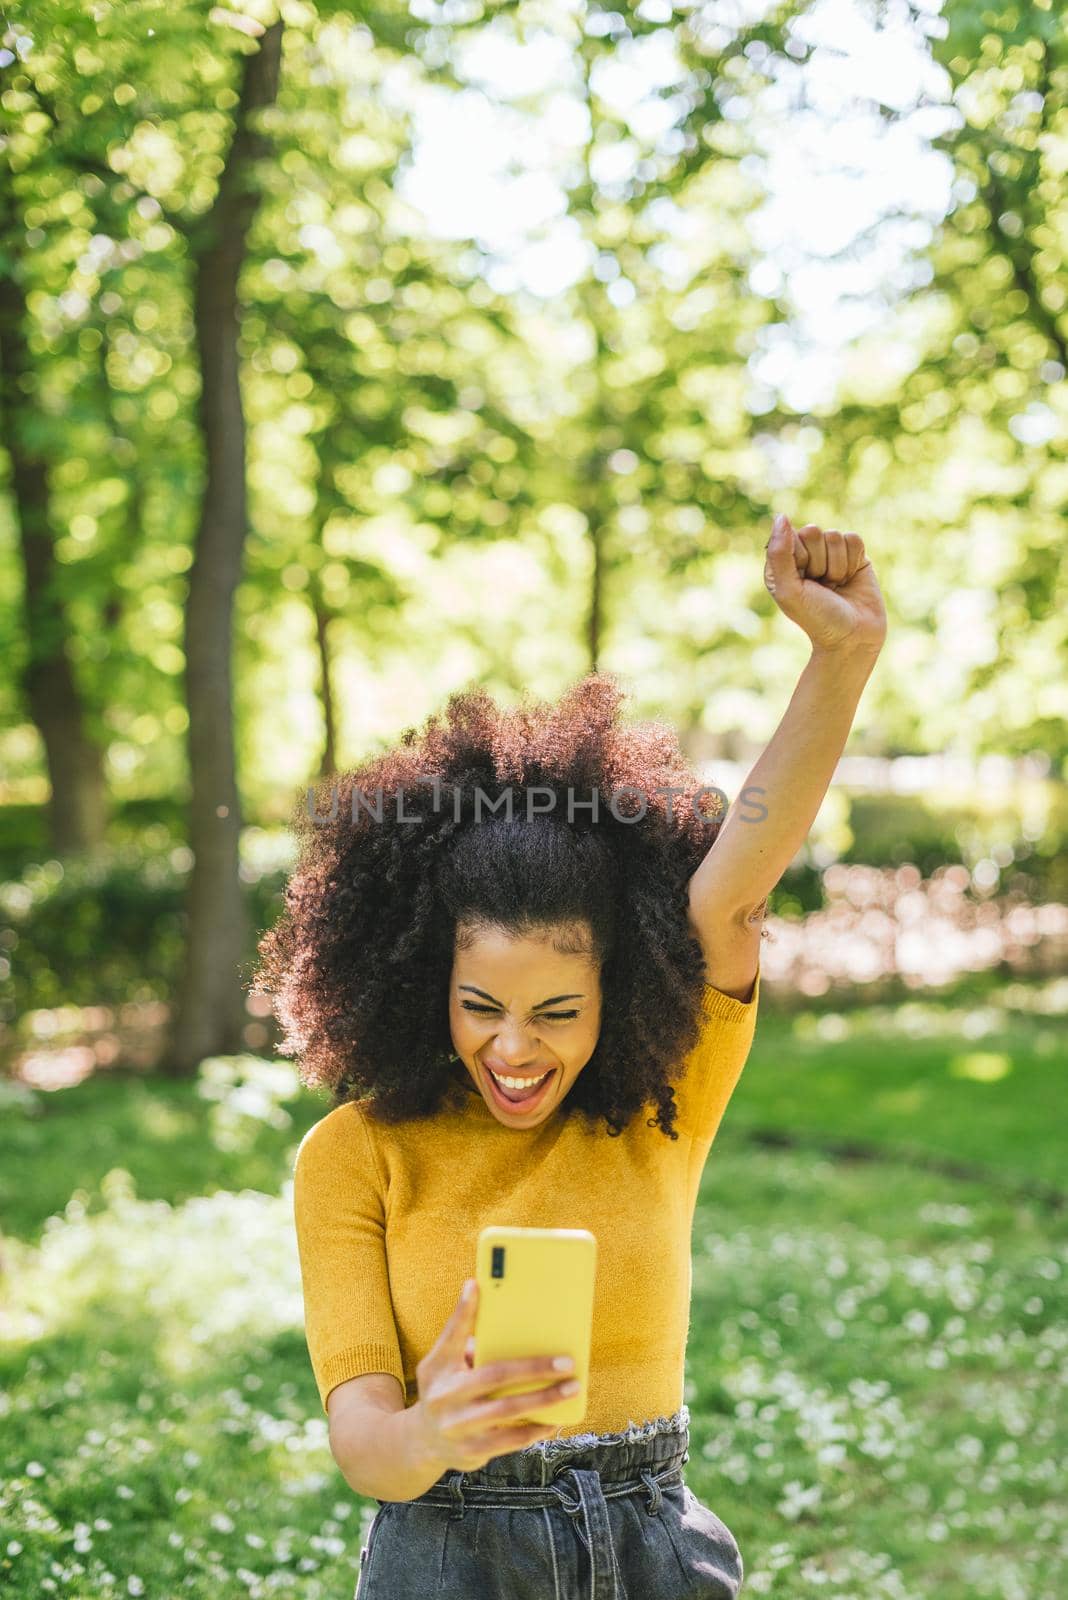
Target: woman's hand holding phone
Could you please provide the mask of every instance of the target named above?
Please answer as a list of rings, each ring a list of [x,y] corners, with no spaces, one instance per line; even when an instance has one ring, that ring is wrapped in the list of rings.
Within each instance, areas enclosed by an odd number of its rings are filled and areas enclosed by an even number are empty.
[[[412,1409],[418,1412],[418,1433],[429,1458],[441,1461],[443,1470],[475,1471],[497,1456],[520,1449],[557,1431],[558,1424],[529,1423],[521,1427],[512,1421],[534,1407],[559,1401],[578,1387],[573,1379],[570,1391],[551,1357],[519,1358],[488,1363],[479,1369],[468,1365],[467,1348],[474,1331],[479,1291],[476,1279],[467,1283],[468,1299],[462,1294],[433,1347],[416,1367],[419,1397]],[[548,1387],[494,1400],[491,1396],[496,1389],[518,1379],[545,1376]],[[565,1371],[574,1366],[568,1357]]]

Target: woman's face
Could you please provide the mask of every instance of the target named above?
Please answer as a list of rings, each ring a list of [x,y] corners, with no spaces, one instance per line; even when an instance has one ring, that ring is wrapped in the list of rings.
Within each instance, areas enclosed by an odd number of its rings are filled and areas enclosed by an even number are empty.
[[[479,931],[464,948],[457,941],[450,983],[449,1020],[454,1049],[495,1117],[506,1126],[519,1129],[534,1126],[550,1116],[594,1052],[600,1031],[601,996],[599,964],[591,957],[558,954],[549,938],[514,938],[500,931]],[[526,1101],[510,1102],[506,1096],[522,1094],[524,1089],[495,1083],[494,1070],[507,1078],[523,1080],[524,1087],[548,1072],[548,1077]]]

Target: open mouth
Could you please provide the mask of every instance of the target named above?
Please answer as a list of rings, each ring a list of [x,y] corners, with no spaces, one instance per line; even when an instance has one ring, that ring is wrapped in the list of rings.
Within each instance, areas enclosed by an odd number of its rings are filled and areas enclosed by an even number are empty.
[[[550,1091],[558,1069],[552,1067],[543,1078],[536,1080],[533,1087],[525,1090],[499,1083],[490,1068],[483,1066],[483,1071],[493,1102],[505,1110],[513,1112],[520,1111],[528,1111],[540,1105]]]

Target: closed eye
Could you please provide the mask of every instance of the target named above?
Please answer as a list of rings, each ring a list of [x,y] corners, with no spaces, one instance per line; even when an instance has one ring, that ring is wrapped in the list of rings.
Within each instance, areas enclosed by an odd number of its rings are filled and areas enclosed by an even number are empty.
[[[558,1012],[546,1012],[541,1014],[541,1018],[545,1020],[569,1020],[575,1018],[578,1014],[577,1010]],[[493,1015],[498,1014],[494,1008],[471,1002],[462,1002],[463,1008],[479,1014],[486,1014]]]

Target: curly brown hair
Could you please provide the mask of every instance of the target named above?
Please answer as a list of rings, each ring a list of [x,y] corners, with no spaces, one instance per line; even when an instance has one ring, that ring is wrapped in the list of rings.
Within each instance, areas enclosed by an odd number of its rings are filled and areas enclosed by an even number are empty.
[[[406,728],[397,747],[348,773],[323,780],[292,817],[300,852],[285,891],[285,911],[260,941],[250,987],[271,997],[284,1034],[277,1053],[298,1056],[300,1077],[307,1086],[329,1085],[334,1106],[359,1098],[374,1117],[393,1123],[434,1114],[459,1087],[452,1071],[448,1000],[456,937],[473,928],[493,928],[518,937],[549,931],[560,950],[574,951],[573,930],[585,923],[601,970],[601,1027],[596,1046],[558,1110],[603,1119],[616,1137],[646,1104],[658,1106],[647,1122],[675,1140],[672,1079],[697,1040],[705,963],[688,919],[688,880],[717,835],[724,815],[719,792],[703,786],[682,758],[673,729],[655,722],[623,728],[618,720],[624,693],[611,674],[598,671],[575,683],[555,705],[525,701],[513,711],[500,709],[480,688],[454,694],[421,733]],[[512,813],[516,785],[526,794],[525,816]]]

